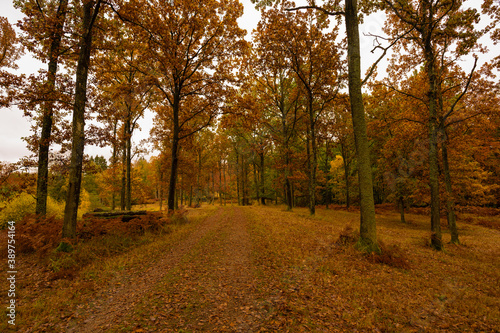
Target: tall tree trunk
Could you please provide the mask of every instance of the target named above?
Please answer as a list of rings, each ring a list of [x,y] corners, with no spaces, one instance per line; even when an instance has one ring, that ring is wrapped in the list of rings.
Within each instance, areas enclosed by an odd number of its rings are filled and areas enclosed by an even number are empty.
[[[400,211],[401,222],[405,224],[406,224],[405,215],[405,206],[404,197],[401,195],[400,194],[398,202],[398,206]]]
[[[451,237],[451,243],[455,244],[459,244],[459,239],[457,227],[456,223],[455,208],[455,204],[453,194],[449,164],[447,146],[448,138],[445,129],[441,126],[440,130],[443,138],[441,142],[441,146],[443,162],[443,169],[445,178],[446,198],[446,205],[448,228],[449,226]]]
[[[224,185],[223,190],[224,202],[224,206],[226,205],[227,195],[226,178],[226,169],[224,164],[223,167],[223,173]]]
[[[175,194],[175,201],[174,205],[176,211],[177,210],[179,209],[179,203],[178,205],[179,197],[179,191],[176,187]],[[181,193],[182,195],[182,192]]]
[[[122,163],[121,168],[122,166],[121,178],[120,205],[120,209],[123,211],[127,210],[126,209],[126,183],[127,185],[126,178],[127,153],[126,140],[127,139],[124,139],[122,147]],[[124,129],[124,138],[126,134],[125,128]]]
[[[312,173],[313,163],[312,164],[311,142],[311,134],[310,125],[309,123],[307,127],[306,146],[306,153],[308,173],[308,207],[311,215],[315,215],[314,196],[314,189]]]
[[[159,210],[162,211],[163,201],[163,172],[161,169],[161,164],[159,163],[160,164],[159,169],[160,169],[159,172]]]
[[[325,172],[326,170],[326,177],[325,192],[325,196],[324,200],[327,211],[331,202],[331,195],[329,183],[330,179],[330,173],[328,172],[329,166],[329,141],[325,139],[325,158],[324,163],[325,161],[324,168]]]
[[[345,146],[341,148],[341,152],[343,160],[344,171],[345,177],[345,183],[346,189],[345,193],[346,197],[346,208],[350,208],[350,189],[349,191],[350,186],[349,175],[350,173],[349,164],[347,160],[348,158],[347,151]]]
[[[424,44],[424,52],[425,69],[427,76],[428,85],[429,89],[427,93],[429,114],[428,128],[429,142],[429,183],[431,195],[431,244],[434,249],[439,250],[443,249],[440,222],[439,176],[438,157],[438,144],[437,140],[438,122],[437,83],[435,57],[432,42],[431,32],[433,27],[431,7],[422,9],[428,14],[428,22],[424,22],[424,27],[422,33]],[[426,6],[431,6],[426,1]]]
[[[132,160],[131,151],[131,137],[132,133],[131,128],[131,120],[130,118],[131,112],[129,109],[129,116],[127,117],[126,126],[127,135],[126,138],[126,199],[125,203],[127,212],[131,210],[131,158]]]
[[[244,206],[248,204],[248,196],[247,198],[248,192],[247,194],[248,181],[247,164],[244,158],[244,156],[242,153],[241,158],[241,167],[242,177],[241,175],[242,183],[242,205],[244,205]]]
[[[215,190],[215,170],[212,170],[212,187],[211,204],[214,205],[215,203],[215,195],[216,191]]]
[[[221,207],[222,205],[222,199],[223,201],[222,194],[223,189],[222,186],[222,157],[219,161],[219,200]]]
[[[189,202],[189,207],[193,206],[192,205],[193,191],[193,187],[194,186],[190,185],[190,189]]]
[[[311,179],[310,194],[310,214],[313,215],[315,214],[316,198],[316,193],[317,181],[316,177],[317,169],[317,152],[316,137],[314,116],[312,102],[312,96],[310,96],[309,114],[310,118],[310,125],[311,147],[312,155],[310,175]]]
[[[56,14],[54,24],[55,25],[51,39],[48,57],[48,74],[46,83],[47,89],[48,99],[44,104],[40,138],[39,145],[37,182],[36,205],[35,211],[37,215],[45,215],[47,207],[47,200],[49,152],[52,126],[53,122],[54,94],[55,90],[56,76],[61,42],[63,34],[63,30],[65,22],[68,0],[60,0]]]
[[[239,164],[239,155],[237,149],[236,151],[236,176],[237,194],[237,201],[238,205],[241,205],[240,196],[240,179],[241,177],[239,175],[240,171]]]
[[[349,92],[353,125],[358,163],[358,168],[361,216],[360,221],[360,238],[358,243],[358,247],[368,252],[379,251],[376,233],[376,224],[373,191],[373,183],[370,159],[370,154],[361,86],[360,48],[359,39],[359,33],[357,9],[357,0],[346,0],[345,12],[348,49],[348,60]]]
[[[292,185],[289,178],[290,170],[290,159],[288,149],[288,147],[284,147],[288,150],[286,150],[285,161],[285,185],[286,193],[287,211],[291,211],[294,205],[293,200],[293,196]]]
[[[179,140],[180,131],[179,124],[179,116],[180,100],[179,96],[180,92],[176,91],[175,90],[175,94],[173,104],[173,130],[172,134],[171,161],[171,168],[169,184],[168,197],[168,204],[167,204],[169,212],[174,211],[175,207],[175,193],[177,177],[178,162]]]
[[[264,151],[260,151],[262,152],[259,152],[260,162],[260,193],[261,203],[262,205],[266,205],[264,191],[265,193],[265,158]]]
[[[112,148],[113,146],[112,153],[112,158],[111,162],[112,166],[112,176],[113,186],[111,204],[111,210],[114,211],[116,207],[115,204],[116,197],[115,184],[116,178],[115,180],[116,175],[117,153],[117,143],[116,145],[117,139],[117,126],[118,122],[117,118],[114,122],[113,127],[113,139]]]
[[[92,43],[92,29],[100,9],[101,0],[85,2],[83,6],[83,28],[84,34],[80,42],[80,47],[79,56],[76,73],[75,98],[73,113],[72,140],[72,149],[69,175],[69,179],[62,234],[63,238],[76,238],[76,226],[81,183],[82,170],[84,146],[84,116],[86,100],[87,81]]]
[[[200,149],[198,152],[198,167],[197,180],[196,199],[197,204],[200,204],[201,194],[201,181],[200,181],[202,166],[202,153]]]
[[[253,170],[254,181],[255,191],[256,197],[258,202],[260,203],[260,191],[259,189],[260,183],[258,179],[256,167],[256,165],[255,161],[252,162]]]

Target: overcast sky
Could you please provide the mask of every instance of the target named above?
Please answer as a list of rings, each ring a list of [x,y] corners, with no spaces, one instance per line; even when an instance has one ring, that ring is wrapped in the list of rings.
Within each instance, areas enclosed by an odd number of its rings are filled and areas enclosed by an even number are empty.
[[[0,108],[0,161],[14,162],[25,156],[30,155],[22,138],[31,135],[29,122],[16,107]],[[362,59],[362,68],[363,74],[372,64],[379,56],[370,52],[373,46],[373,38],[364,36],[365,33],[382,34],[382,29],[384,22],[384,16],[379,13],[370,16],[366,18],[364,23],[360,28],[360,32]],[[245,7],[244,14],[238,21],[241,27],[247,30],[248,34],[256,27],[260,17],[260,13],[256,11],[249,0],[239,0]],[[18,63],[20,72],[28,74],[37,72],[39,68],[46,69],[46,65],[32,58],[27,54],[22,57]],[[140,132],[134,132],[133,142],[138,143],[143,139],[148,138],[153,121],[153,113],[147,113],[143,119],[139,120],[139,125],[142,127]],[[0,0],[2,11],[0,15],[7,17],[11,24],[22,18],[22,14],[13,8],[12,0]],[[111,154],[111,148],[101,148],[90,146],[85,146],[85,154],[95,155],[98,154],[109,158]],[[496,55],[500,53],[500,47],[496,47],[490,46],[490,55]],[[383,75],[383,69],[387,64],[382,61],[379,66],[379,76]],[[467,72],[472,66],[472,62],[465,62],[464,68]]]

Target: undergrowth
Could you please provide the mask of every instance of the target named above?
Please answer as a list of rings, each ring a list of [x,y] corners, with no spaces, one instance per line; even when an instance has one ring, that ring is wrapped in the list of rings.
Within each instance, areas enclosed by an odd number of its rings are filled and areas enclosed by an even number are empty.
[[[156,235],[167,234],[171,232],[173,223],[181,220],[186,223],[185,211],[175,213],[175,218],[168,218],[157,212],[150,212],[145,215],[138,216],[129,221],[125,222],[119,217],[105,219],[93,216],[88,216],[77,223],[77,239],[65,239],[61,243],[61,233],[63,221],[53,216],[38,218],[34,215],[30,215],[19,221],[16,225],[18,231],[17,248],[20,254],[35,253],[41,262],[45,263],[53,273],[51,279],[72,278],[84,267],[93,261],[125,252],[130,249],[150,241],[151,237],[147,235]]]

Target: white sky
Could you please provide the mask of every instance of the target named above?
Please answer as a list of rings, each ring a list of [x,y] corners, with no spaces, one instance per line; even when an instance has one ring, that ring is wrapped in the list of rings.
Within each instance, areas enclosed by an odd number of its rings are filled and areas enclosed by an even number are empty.
[[[0,108],[0,161],[14,162],[25,156],[30,155],[25,143],[21,138],[31,135],[29,122],[16,107]],[[362,57],[362,71],[364,74],[371,64],[376,61],[379,55],[370,52],[373,47],[373,39],[370,37],[366,37],[362,34],[369,33],[382,35],[382,28],[384,24],[384,15],[379,13],[371,15],[365,19],[364,23],[360,28],[360,37]],[[245,7],[244,14],[238,21],[241,27],[247,30],[248,35],[256,27],[260,17],[260,13],[254,9],[254,7],[250,0],[239,0]],[[32,58],[27,54],[21,58],[18,63],[20,72],[28,74],[37,72],[40,67],[46,69],[46,65]],[[150,111],[144,118],[139,120],[141,131],[134,132],[133,142],[137,143],[149,136],[149,132],[152,127],[153,121],[153,115]],[[0,0],[1,8],[0,16],[6,16],[11,24],[22,18],[22,14],[13,8],[12,0]],[[111,154],[111,148],[100,148],[92,146],[85,146],[85,153],[92,155],[103,155],[108,158]],[[386,66],[386,61],[382,61],[379,65],[378,73],[379,77],[384,75],[383,70]],[[490,55],[498,55],[500,52],[500,46],[491,47]],[[467,72],[472,67],[472,63],[465,62],[464,68]]]

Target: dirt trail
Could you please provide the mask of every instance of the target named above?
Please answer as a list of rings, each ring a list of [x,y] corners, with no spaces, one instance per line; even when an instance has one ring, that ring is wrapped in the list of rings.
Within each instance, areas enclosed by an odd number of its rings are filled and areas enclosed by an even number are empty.
[[[258,330],[257,323],[266,315],[258,300],[252,268],[251,255],[252,244],[248,232],[248,220],[243,209],[237,207],[219,209],[203,221],[195,231],[165,254],[157,261],[144,268],[141,273],[128,275],[124,272],[121,285],[113,287],[98,294],[92,303],[78,314],[77,318],[86,318],[69,322],[66,332],[112,332],[116,331],[139,332],[177,332],[181,330],[196,331],[216,331],[249,332]]]

